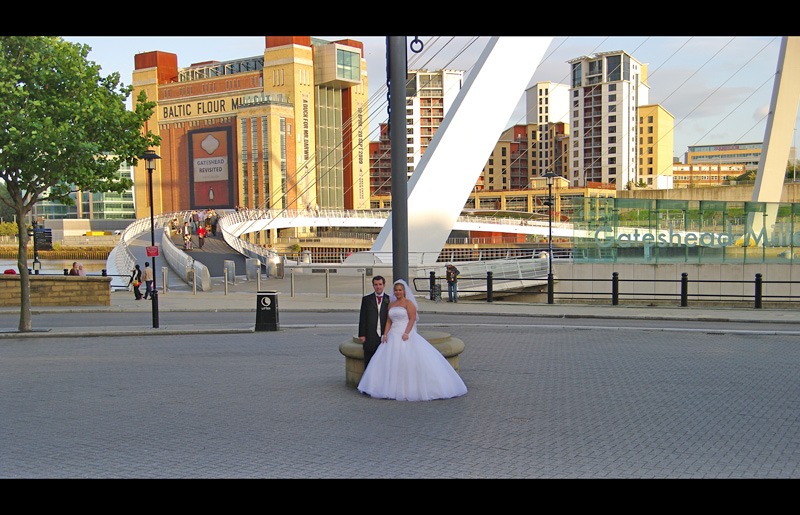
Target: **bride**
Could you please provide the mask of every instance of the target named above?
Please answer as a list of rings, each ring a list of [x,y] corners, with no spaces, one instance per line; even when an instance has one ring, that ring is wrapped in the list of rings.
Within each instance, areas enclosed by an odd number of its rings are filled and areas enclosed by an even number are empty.
[[[416,300],[407,283],[403,279],[395,281],[393,291],[390,295],[389,316],[382,341],[364,373],[357,389],[373,397],[398,400],[419,401],[457,397],[467,393],[467,388],[458,374],[442,354],[417,332],[416,323],[418,319]]]

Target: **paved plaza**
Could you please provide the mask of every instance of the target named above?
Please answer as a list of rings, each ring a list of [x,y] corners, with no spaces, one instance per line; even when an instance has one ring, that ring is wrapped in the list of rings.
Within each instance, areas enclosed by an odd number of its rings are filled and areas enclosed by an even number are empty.
[[[20,337],[7,330],[0,341],[0,477],[7,478],[800,478],[800,339],[789,323],[799,318],[795,310],[691,310],[607,307],[421,302],[422,314],[448,311],[460,315],[441,329],[466,342],[459,369],[470,393],[457,399],[413,403],[372,399],[347,386],[339,344],[354,335],[358,293],[332,298],[303,294],[281,299],[283,310],[304,313],[305,324],[286,325],[276,332],[230,331],[171,326],[157,330],[146,327],[148,303],[134,302],[127,293],[114,293],[111,307],[98,310],[96,327],[66,328]],[[254,296],[168,292],[160,297],[166,314],[188,305],[212,311],[224,321],[223,307],[248,311]],[[751,331],[657,329],[669,316],[697,319],[772,319]],[[140,310],[145,327],[109,329],[117,312]],[[620,318],[610,326],[570,327],[568,317]],[[546,327],[537,316],[564,316],[564,324]],[[332,310],[336,323],[314,324],[315,319]],[[514,323],[498,323],[489,312],[514,318]],[[637,317],[647,317],[640,328],[629,327]]]

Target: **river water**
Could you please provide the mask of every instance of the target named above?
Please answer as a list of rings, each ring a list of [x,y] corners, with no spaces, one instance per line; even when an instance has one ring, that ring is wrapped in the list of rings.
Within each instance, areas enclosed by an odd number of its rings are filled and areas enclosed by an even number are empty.
[[[63,274],[64,269],[71,269],[75,260],[57,260],[40,260],[41,264],[41,274]],[[101,275],[103,269],[106,269],[107,264],[105,260],[76,260],[81,264],[88,275]],[[0,274],[8,269],[13,269],[15,273],[19,273],[16,260],[6,259],[0,259]],[[33,267],[33,261],[28,259],[28,267],[31,271]]]

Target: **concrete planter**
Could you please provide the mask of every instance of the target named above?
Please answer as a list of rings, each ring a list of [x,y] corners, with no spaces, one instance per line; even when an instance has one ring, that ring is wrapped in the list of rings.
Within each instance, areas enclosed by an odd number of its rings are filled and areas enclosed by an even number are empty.
[[[339,347],[340,353],[345,356],[346,376],[346,385],[353,387],[357,387],[364,372],[364,362],[363,347],[359,338],[355,335],[352,339],[342,342]],[[442,354],[458,373],[459,371],[459,356],[465,349],[464,341],[452,337],[448,332],[424,330],[418,332]]]

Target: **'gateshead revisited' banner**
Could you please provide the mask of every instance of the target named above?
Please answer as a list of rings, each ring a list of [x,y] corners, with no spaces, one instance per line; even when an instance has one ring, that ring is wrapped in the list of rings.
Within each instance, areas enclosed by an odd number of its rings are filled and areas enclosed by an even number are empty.
[[[230,152],[231,136],[231,128],[218,128],[220,129],[189,131],[190,149],[189,155],[191,203],[192,209],[223,208],[233,208],[233,184],[232,161]]]

